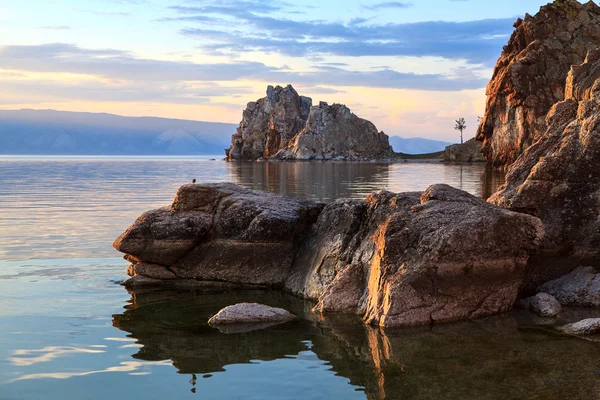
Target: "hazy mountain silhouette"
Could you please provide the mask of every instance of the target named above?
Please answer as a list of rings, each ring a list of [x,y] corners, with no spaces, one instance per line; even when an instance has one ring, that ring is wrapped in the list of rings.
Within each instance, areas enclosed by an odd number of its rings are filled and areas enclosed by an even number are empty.
[[[184,155],[207,154],[223,155],[225,148],[229,147],[231,136],[235,131],[237,125],[231,124],[148,117],[126,117],[109,114],[66,112],[47,110],[0,111],[0,154],[83,155]]]
[[[407,154],[423,154],[443,151],[445,148],[453,143],[421,138],[404,138],[397,136],[390,136],[389,141],[395,152],[399,152]]]

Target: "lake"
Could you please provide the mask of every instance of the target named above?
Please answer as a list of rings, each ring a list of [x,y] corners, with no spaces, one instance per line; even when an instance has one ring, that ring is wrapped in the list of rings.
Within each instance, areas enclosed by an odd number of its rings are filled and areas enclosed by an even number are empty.
[[[590,399],[600,395],[600,342],[562,336],[539,326],[529,313],[521,311],[476,321],[416,329],[385,330],[366,326],[354,316],[312,314],[310,303],[276,291],[141,291],[130,293],[118,283],[124,279],[127,264],[111,246],[112,241],[145,210],[169,204],[178,187],[194,178],[201,182],[232,181],[246,187],[328,202],[341,197],[364,197],[373,190],[409,191],[423,190],[432,183],[447,183],[485,198],[503,182],[503,176],[477,164],[403,163],[399,164],[298,162],[274,163],[229,163],[197,157],[148,158],[140,157],[54,157],[50,158],[0,157],[0,399],[119,399],[123,398],[281,399]],[[261,331],[227,335],[207,326],[207,319],[224,306],[243,301],[256,301],[289,309],[300,319]],[[564,320],[590,315],[589,311],[571,310]]]

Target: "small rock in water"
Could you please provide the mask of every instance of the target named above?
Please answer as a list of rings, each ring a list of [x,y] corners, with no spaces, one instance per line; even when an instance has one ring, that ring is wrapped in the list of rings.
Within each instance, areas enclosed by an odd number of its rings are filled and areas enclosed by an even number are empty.
[[[558,315],[561,311],[561,306],[559,302],[552,296],[546,293],[539,293],[534,296],[523,301],[527,303],[530,310],[543,317],[553,317]]]
[[[274,323],[283,323],[295,319],[295,315],[281,308],[276,308],[256,303],[241,303],[228,306],[219,311],[218,313],[209,319],[208,324],[212,326],[242,324],[246,325],[253,324],[263,324],[268,323],[270,327]]]
[[[597,274],[593,267],[581,267],[560,278],[546,283],[539,287],[538,291],[547,293],[555,297],[562,305],[575,306],[600,306],[600,274]]]
[[[594,318],[590,319],[586,319],[575,323],[565,325],[557,328],[561,331],[564,333],[575,335],[588,335],[600,332],[600,318]]]

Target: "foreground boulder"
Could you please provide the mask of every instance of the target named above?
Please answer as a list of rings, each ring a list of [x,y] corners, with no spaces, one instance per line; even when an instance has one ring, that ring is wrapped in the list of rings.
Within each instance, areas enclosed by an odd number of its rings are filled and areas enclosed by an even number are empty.
[[[312,99],[299,95],[290,84],[286,88],[269,86],[266,97],[249,103],[243,113],[243,118],[236,132],[232,138],[232,146],[226,151],[228,160],[255,160],[272,158],[278,160],[327,160],[336,158],[340,160],[375,159],[389,158],[394,154],[387,135],[378,131],[372,123],[356,116],[346,106],[339,104],[329,105],[323,102],[312,108]]]
[[[530,252],[536,249],[543,236],[543,227],[538,218],[495,207],[469,194],[446,185],[433,185],[423,193],[405,193],[375,192],[365,200],[342,199],[325,206],[309,201],[286,198],[272,194],[244,189],[232,184],[207,184],[180,187],[172,207],[143,214],[114,244],[117,250],[128,252],[126,258],[133,263],[128,272],[133,276],[126,285],[206,285],[211,283],[283,288],[300,296],[316,300],[318,312],[336,311],[360,314],[368,323],[384,326],[404,326],[448,322],[485,316],[510,310],[515,300]],[[200,220],[201,230],[193,224]]]
[[[577,265],[596,265],[600,257],[600,209],[598,205],[598,194],[600,190],[600,109],[600,50],[590,51],[584,63],[571,69],[565,88],[565,100],[554,105],[546,117],[547,131],[537,138],[534,144],[526,150],[512,166],[507,176],[505,185],[488,200],[492,203],[511,210],[523,212],[539,217],[545,225],[546,234],[542,246],[542,252],[548,256],[570,258]]]
[[[592,1],[582,4],[575,0],[557,0],[539,9],[539,13],[534,16],[526,15],[524,20],[518,19],[515,23],[515,30],[497,62],[492,79],[487,86],[487,100],[486,111],[477,133],[477,139],[483,142],[482,151],[487,162],[497,167],[507,166],[511,164],[547,130],[546,115],[554,104],[565,99],[565,82],[571,66],[583,63],[588,51],[594,49],[600,42],[600,8]]]

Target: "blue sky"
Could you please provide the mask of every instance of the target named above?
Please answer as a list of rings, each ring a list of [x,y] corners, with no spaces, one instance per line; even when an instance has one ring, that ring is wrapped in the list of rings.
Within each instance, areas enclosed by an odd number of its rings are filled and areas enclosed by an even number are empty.
[[[224,122],[239,122],[245,103],[263,96],[268,84],[292,84],[302,94],[324,101],[345,103],[358,115],[371,120],[388,134],[408,137],[421,136],[451,141],[456,140],[451,120],[465,116],[469,125],[467,135],[473,135],[477,116],[484,112],[485,87],[497,59],[512,30],[512,22],[526,13],[535,14],[546,1],[531,0],[492,2],[480,0],[346,1],[182,0],[127,0],[81,1],[1,0],[0,8],[0,109],[36,108],[115,113],[125,115],[147,115]]]

